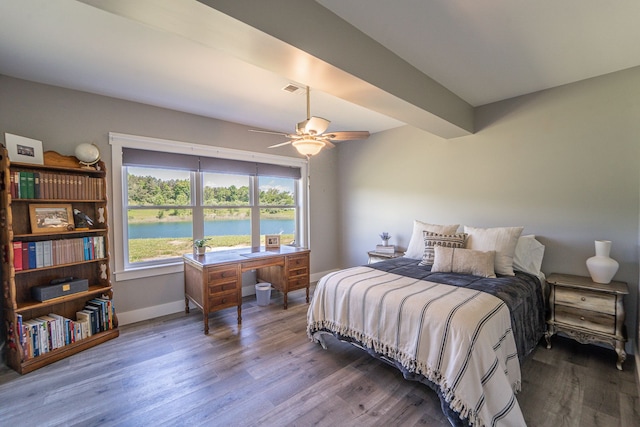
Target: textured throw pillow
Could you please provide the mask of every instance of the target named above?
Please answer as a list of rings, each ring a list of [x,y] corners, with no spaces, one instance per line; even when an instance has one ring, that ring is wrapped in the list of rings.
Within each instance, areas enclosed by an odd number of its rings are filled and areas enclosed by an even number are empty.
[[[536,276],[540,276],[541,270],[541,264],[543,259],[545,248],[535,237],[534,235],[527,235],[519,237],[514,254],[513,266],[514,270],[522,271]]]
[[[435,254],[434,261],[431,272],[450,272],[468,274],[481,277],[495,278],[494,266],[496,251],[479,251],[468,249],[437,246],[434,249]]]
[[[441,234],[428,231],[423,231],[424,245],[422,260],[419,264],[421,266],[428,266],[433,264],[434,258],[434,248],[437,246],[452,248],[464,248],[467,236],[465,233],[447,234]]]
[[[412,233],[409,244],[404,256],[408,258],[421,259],[424,251],[424,244],[423,231],[428,231],[441,234],[455,234],[460,224],[448,225],[441,225],[431,224],[415,220],[414,220]]]
[[[522,233],[523,227],[507,227],[485,228],[479,228],[464,226],[464,232],[468,234],[466,248],[475,250],[486,251],[494,250],[496,252],[495,259],[495,273],[505,275],[513,276],[513,259],[518,239]]]

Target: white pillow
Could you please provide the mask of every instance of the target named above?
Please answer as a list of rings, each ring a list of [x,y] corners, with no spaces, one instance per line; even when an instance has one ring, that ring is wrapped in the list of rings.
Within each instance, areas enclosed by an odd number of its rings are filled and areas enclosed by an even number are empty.
[[[513,267],[516,270],[522,271],[539,277],[541,273],[541,264],[544,256],[545,246],[535,239],[535,235],[527,235],[519,237],[514,254]]]
[[[413,229],[409,244],[404,256],[409,258],[418,259],[422,259],[424,251],[424,242],[423,231],[428,231],[440,234],[454,234],[457,230],[460,224],[450,225],[436,225],[414,220]]]
[[[486,251],[496,250],[495,261],[495,273],[505,275],[513,276],[513,259],[517,243],[524,227],[507,227],[485,228],[479,228],[464,226],[464,232],[468,234],[466,248],[475,250]]]
[[[451,234],[449,235],[435,233],[428,231],[423,231],[424,239],[424,251],[422,261],[417,265],[424,266],[428,266],[433,264],[434,260],[434,247],[441,246],[452,248],[465,248],[466,234],[462,233]]]
[[[434,248],[435,255],[434,262],[430,272],[450,272],[468,274],[481,277],[495,278],[494,266],[496,251],[479,251],[468,249],[438,246]]]

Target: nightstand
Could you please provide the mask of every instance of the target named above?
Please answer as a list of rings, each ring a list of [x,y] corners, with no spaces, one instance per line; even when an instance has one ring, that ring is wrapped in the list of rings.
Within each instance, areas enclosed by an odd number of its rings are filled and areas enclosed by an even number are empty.
[[[382,253],[374,251],[369,251],[368,254],[368,264],[372,264],[378,262],[390,259],[401,257],[405,254],[402,252],[397,251],[393,253]]]
[[[611,345],[617,353],[617,368],[622,371],[622,364],[626,358],[624,346],[626,339],[626,332],[624,328],[625,312],[623,301],[628,292],[627,284],[623,282],[613,281],[608,284],[595,283],[588,277],[553,273],[546,279],[550,287],[549,304],[550,311],[547,322],[547,331],[545,335],[547,343],[547,348],[551,348],[551,337],[558,332],[563,332],[582,344],[601,343]]]

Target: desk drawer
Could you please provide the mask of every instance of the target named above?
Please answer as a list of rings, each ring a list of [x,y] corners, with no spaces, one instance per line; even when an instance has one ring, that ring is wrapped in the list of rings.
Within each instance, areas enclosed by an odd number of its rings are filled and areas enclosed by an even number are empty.
[[[284,266],[284,257],[274,258],[259,259],[242,262],[242,267],[243,271],[262,268],[267,267],[280,266]]]
[[[582,309],[595,311],[612,315],[615,315],[616,311],[615,303],[616,301],[615,295],[606,293],[596,292],[585,290],[579,290],[555,286],[555,303],[573,307],[578,307]]]
[[[597,312],[577,309],[573,307],[562,305],[555,305],[555,321],[558,323],[562,323],[583,328],[589,330],[609,334],[615,334],[615,316]]]
[[[229,267],[211,268],[207,268],[207,283],[212,284],[216,283],[225,282],[235,281],[237,278],[237,269],[234,265]]]
[[[208,289],[210,297],[218,294],[233,291],[235,292],[237,284],[236,280],[232,280],[234,281],[224,283],[214,284],[209,284]]]
[[[230,307],[237,306],[238,304],[238,297],[237,292],[232,292],[234,293],[220,294],[209,297],[209,310],[213,310]]]
[[[288,283],[288,290],[291,291],[299,289],[306,288],[309,284],[309,277],[307,276],[300,276],[296,277],[290,277]]]
[[[308,254],[302,254],[300,255],[294,255],[289,257],[288,260],[288,269],[290,270],[302,267],[308,267],[309,263],[309,259]]]

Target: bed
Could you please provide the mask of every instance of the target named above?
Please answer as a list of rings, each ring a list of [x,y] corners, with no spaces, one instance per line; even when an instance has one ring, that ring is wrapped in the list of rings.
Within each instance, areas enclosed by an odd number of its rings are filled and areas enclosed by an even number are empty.
[[[353,267],[325,275],[317,284],[308,312],[307,332],[311,339],[322,344],[327,334],[361,347],[370,354],[398,368],[407,379],[420,381],[433,389],[440,398],[442,409],[452,425],[490,426],[495,425],[526,425],[515,395],[521,388],[520,365],[538,344],[545,331],[543,281],[540,274],[515,270],[507,275],[493,272],[468,274],[469,259],[464,259],[465,266],[443,268],[439,259],[451,257],[452,249],[436,246],[430,263],[424,264],[425,256],[420,259],[407,256],[370,265]],[[496,251],[469,250],[469,234],[465,233],[463,246],[453,250],[466,255],[475,252],[491,253],[495,258]],[[483,263],[494,265],[494,257]]]

